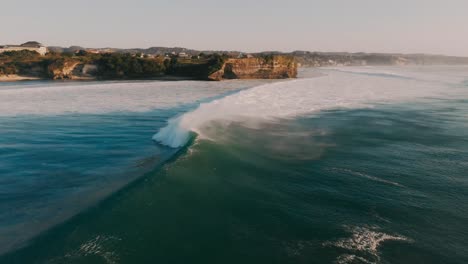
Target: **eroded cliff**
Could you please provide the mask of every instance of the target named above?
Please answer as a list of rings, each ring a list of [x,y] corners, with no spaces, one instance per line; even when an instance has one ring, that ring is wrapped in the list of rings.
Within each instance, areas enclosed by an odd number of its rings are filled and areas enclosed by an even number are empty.
[[[213,73],[208,76],[208,79],[212,80],[235,79],[277,79],[296,78],[297,74],[297,64],[294,58],[289,56],[276,55],[272,56],[249,58],[231,58],[226,60],[220,70]]]
[[[154,58],[144,57],[128,54],[111,53],[107,54],[49,54],[43,57],[32,53],[17,52],[0,56],[0,76],[6,76],[2,79],[10,79],[10,75],[16,78],[63,80],[67,79],[84,80],[88,79],[107,80],[134,79],[148,79],[168,77],[186,78],[202,80],[249,79],[274,79],[295,78],[297,74],[297,64],[294,57],[285,55],[259,55],[255,57],[241,58],[234,58],[227,55],[214,54],[199,56],[194,56],[190,58],[174,55]]]

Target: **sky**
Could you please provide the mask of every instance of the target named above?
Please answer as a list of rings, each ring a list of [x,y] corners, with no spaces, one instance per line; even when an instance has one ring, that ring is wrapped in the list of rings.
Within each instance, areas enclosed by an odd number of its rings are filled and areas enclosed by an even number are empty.
[[[152,46],[183,47],[201,50],[235,50],[248,52],[267,51],[292,51],[296,50],[319,51],[422,53],[468,56],[468,0],[281,0],[85,0],[75,1],[61,0],[13,0],[0,3],[0,44],[14,44],[35,40],[49,46],[66,46],[77,45],[86,47],[147,48]]]

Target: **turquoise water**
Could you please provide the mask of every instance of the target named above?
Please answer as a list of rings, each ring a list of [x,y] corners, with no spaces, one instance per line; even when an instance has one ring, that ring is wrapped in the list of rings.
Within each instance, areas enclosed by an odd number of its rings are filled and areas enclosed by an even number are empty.
[[[422,69],[368,69],[370,73],[342,73],[332,69],[323,71],[334,84],[343,83],[369,84],[370,90],[377,82],[387,89],[387,85],[404,97],[381,96],[382,92],[371,94],[366,90],[365,100],[337,89],[328,94],[317,89],[312,112],[310,100],[296,98],[295,104],[289,104],[297,86],[309,85],[303,82],[278,84],[288,96],[275,96],[270,84],[239,93],[234,89],[187,104],[141,112],[1,117],[0,215],[1,233],[17,237],[25,233],[34,234],[34,238],[24,235],[24,241],[8,249],[0,259],[1,263],[466,263],[468,259],[468,174],[468,92],[466,68]],[[187,141],[182,148],[172,148],[151,141],[152,135],[164,127],[169,119],[177,116],[177,129],[189,129]],[[40,235],[24,230],[42,228]],[[311,86],[320,87],[322,81],[318,77]],[[207,102],[198,110],[193,111],[200,102]],[[220,118],[215,110],[222,111],[224,118]],[[243,83],[236,88],[245,88],[250,85]],[[414,92],[421,84],[421,93]]]

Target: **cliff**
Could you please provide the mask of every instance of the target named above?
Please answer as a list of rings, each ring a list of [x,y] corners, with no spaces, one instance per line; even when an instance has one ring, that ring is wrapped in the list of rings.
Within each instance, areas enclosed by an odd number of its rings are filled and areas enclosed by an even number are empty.
[[[212,73],[207,78],[211,80],[236,79],[275,79],[296,78],[297,74],[297,64],[294,58],[289,56],[276,55],[274,56],[270,56],[250,58],[230,58],[226,60],[220,69]]]
[[[54,62],[47,66],[47,73],[50,78],[54,80],[61,79],[73,79],[73,72],[75,68],[75,67],[80,63],[76,61],[58,60]]]
[[[148,79],[174,77],[180,77],[201,80],[250,79],[274,79],[295,78],[297,74],[297,64],[294,57],[285,55],[259,55],[255,57],[239,58],[233,58],[226,54],[218,54],[194,56],[190,57],[174,55],[169,56],[151,57],[139,55],[113,53],[99,54],[92,54],[84,52],[80,52],[73,54],[58,54],[52,53],[44,56],[31,52],[22,51],[0,54],[0,76],[6,76],[2,79],[35,78],[56,80],[71,79],[89,79],[110,80],[133,79]],[[13,78],[8,76],[18,76]]]

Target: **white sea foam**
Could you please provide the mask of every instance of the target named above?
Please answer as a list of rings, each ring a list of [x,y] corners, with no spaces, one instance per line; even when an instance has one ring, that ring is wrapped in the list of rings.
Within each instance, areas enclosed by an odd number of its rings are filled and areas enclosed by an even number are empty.
[[[330,169],[332,170],[339,171],[347,174],[364,178],[374,181],[383,183],[400,187],[406,187],[399,183],[392,181],[391,181],[384,179],[371,175],[362,172],[354,171],[349,169],[335,168]]]
[[[378,255],[378,248],[383,242],[388,240],[399,241],[409,241],[409,239],[403,236],[397,235],[392,235],[381,232],[378,231],[378,228],[372,227],[354,227],[352,228],[346,228],[352,233],[351,237],[338,240],[338,241],[330,243],[330,242],[323,244],[326,245],[332,245],[336,247],[342,248],[354,251],[359,251],[369,253],[373,255]]]
[[[69,262],[76,258],[91,256],[95,256],[102,259],[106,264],[112,264],[119,263],[119,258],[117,253],[111,250],[111,248],[116,246],[114,245],[118,243],[122,240],[120,238],[113,236],[96,235],[96,237],[87,241],[79,246],[79,249],[72,251],[68,253],[62,258],[58,258],[52,262],[63,263]]]
[[[380,231],[378,227],[345,227],[348,232],[351,233],[351,237],[340,239],[336,241],[323,243],[323,246],[330,246],[344,249],[353,253],[351,254],[345,254],[338,257],[337,263],[353,263],[356,261],[363,263],[378,263],[380,259],[378,248],[386,241],[398,241],[411,242],[411,239],[400,235],[392,235]]]
[[[165,109],[207,98],[216,96],[236,89],[255,86],[263,82],[255,81],[209,82],[185,81],[170,82],[163,81],[140,81],[140,82],[62,83],[15,84],[0,84],[0,117],[27,115],[57,115],[71,113],[88,114],[116,112],[120,111],[141,112],[157,109]]]
[[[165,145],[176,147],[183,146],[188,140],[190,131],[195,131],[203,138],[203,134],[200,128],[205,124],[214,120],[221,120],[264,119],[287,118],[299,116],[330,109],[370,107],[376,104],[422,99],[428,97],[444,96],[444,91],[448,88],[438,83],[400,78],[387,78],[376,76],[369,76],[333,71],[329,71],[328,75],[316,78],[302,79],[263,85],[228,96],[221,99],[200,105],[198,109],[172,120],[152,138]]]

